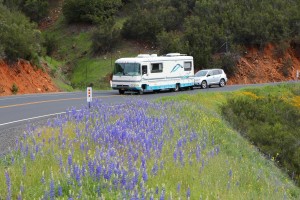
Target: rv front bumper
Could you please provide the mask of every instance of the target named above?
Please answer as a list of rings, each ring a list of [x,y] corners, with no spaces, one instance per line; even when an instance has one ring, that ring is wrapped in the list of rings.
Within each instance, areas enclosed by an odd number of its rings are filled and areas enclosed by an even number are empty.
[[[138,91],[142,90],[142,89],[139,84],[121,85],[123,84],[112,84],[112,89],[117,90],[132,91]]]

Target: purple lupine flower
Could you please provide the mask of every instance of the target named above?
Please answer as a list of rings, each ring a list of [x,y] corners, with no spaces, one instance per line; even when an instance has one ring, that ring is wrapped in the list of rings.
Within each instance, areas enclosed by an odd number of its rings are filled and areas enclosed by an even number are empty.
[[[61,185],[59,183],[58,190],[58,196],[62,196],[63,195],[63,191]]]
[[[123,171],[121,178],[121,183],[122,187],[125,187],[126,186],[127,172],[125,171]]]
[[[196,158],[198,162],[200,162],[201,154],[201,147],[198,145],[197,144],[196,151]]]
[[[184,154],[182,150],[180,148],[179,155],[179,159],[182,166],[184,166]]]
[[[39,146],[37,144],[35,147],[35,152],[38,153],[39,151]]]
[[[179,182],[177,185],[177,193],[180,193],[181,184]]]
[[[162,188],[160,198],[160,200],[164,200],[165,198],[165,192],[164,188]]]
[[[156,176],[158,171],[158,167],[157,163],[155,163],[152,169],[152,174]]]
[[[159,193],[159,189],[157,185],[155,191],[155,194],[158,194]]]
[[[113,185],[115,190],[117,190],[119,183],[119,179],[115,178],[113,180]]]
[[[176,148],[173,154],[174,162],[177,162],[177,157],[178,157],[177,153],[177,149]]]
[[[146,169],[144,169],[143,172],[142,177],[144,182],[146,182],[148,179],[148,175]]]
[[[215,149],[216,155],[218,155],[220,151],[220,146],[216,146]]]
[[[96,175],[95,176],[97,177],[94,177],[98,180],[100,180],[101,175],[102,171],[102,166],[100,163],[96,168]]]
[[[154,200],[154,197],[152,193],[149,199],[150,200]]]
[[[71,166],[73,162],[72,155],[73,154],[69,154],[68,157],[68,165]]]
[[[85,178],[86,172],[86,166],[85,161],[82,165],[81,173],[83,174],[81,174],[83,178],[84,176]]]
[[[190,187],[188,187],[186,195],[189,200],[191,194]]]
[[[60,155],[59,160],[60,171],[63,172],[63,164],[62,155]]]
[[[49,195],[51,200],[55,199],[55,187],[53,178],[50,182],[50,188]]]
[[[231,179],[232,175],[232,169],[230,169],[228,173],[228,174]]]
[[[141,161],[143,169],[144,168],[146,168],[146,160],[144,156],[141,156]]]
[[[73,172],[75,179],[79,186],[81,185],[80,182],[81,178],[81,174],[80,167],[79,168],[78,164],[75,164],[73,167]]]
[[[7,190],[7,198],[5,199],[10,200],[11,200],[12,195],[11,186],[12,188],[10,176],[8,172],[9,171],[5,171],[6,182]]]
[[[23,175],[26,175],[26,165],[25,162],[22,168],[22,171]]]

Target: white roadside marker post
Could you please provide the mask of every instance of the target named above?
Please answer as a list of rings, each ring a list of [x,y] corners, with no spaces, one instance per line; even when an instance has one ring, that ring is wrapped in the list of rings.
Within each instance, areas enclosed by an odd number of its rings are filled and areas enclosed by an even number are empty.
[[[90,104],[92,101],[92,87],[87,87],[87,98],[88,106],[90,109]]]

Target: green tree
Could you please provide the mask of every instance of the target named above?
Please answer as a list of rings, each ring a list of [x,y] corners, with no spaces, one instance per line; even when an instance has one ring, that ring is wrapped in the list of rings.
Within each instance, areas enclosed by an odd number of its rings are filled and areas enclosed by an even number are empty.
[[[158,40],[158,42],[157,42],[160,47],[160,54],[165,54],[169,53],[174,52],[184,53],[184,50],[182,42],[181,34],[177,32],[169,32],[163,31],[157,36]]]
[[[4,6],[0,4],[0,43],[3,47],[3,50],[7,59],[12,60],[16,60],[17,58],[21,58],[30,60],[36,55],[40,53],[41,49],[40,42],[41,44],[42,39],[40,31],[36,30],[36,24],[30,23],[28,19],[21,13],[17,11],[10,11]]]
[[[153,43],[156,43],[157,39],[157,35],[162,32],[163,28],[163,25],[157,16],[146,10],[141,10],[139,9],[134,13],[132,17],[127,20],[124,24],[122,31],[122,35],[126,38],[131,39],[142,40]]]
[[[105,24],[98,27],[97,28],[93,33],[91,38],[92,40],[92,50],[94,54],[101,53],[111,52],[117,45],[120,38],[120,31],[109,24]]]
[[[106,23],[109,20],[114,17],[114,16],[122,4],[122,0],[113,0],[115,1],[109,0],[65,0],[63,6],[63,13],[66,19],[69,23],[80,22],[84,22],[98,24]]]
[[[46,16],[47,16],[49,8],[49,5],[47,0],[25,0],[25,1],[22,8],[23,12],[32,20],[36,22],[38,22]]]

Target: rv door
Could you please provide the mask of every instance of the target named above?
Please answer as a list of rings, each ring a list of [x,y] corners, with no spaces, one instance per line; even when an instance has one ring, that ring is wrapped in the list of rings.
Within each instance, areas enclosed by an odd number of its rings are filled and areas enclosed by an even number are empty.
[[[146,74],[147,76],[148,74],[147,65],[142,65],[142,75]]]

